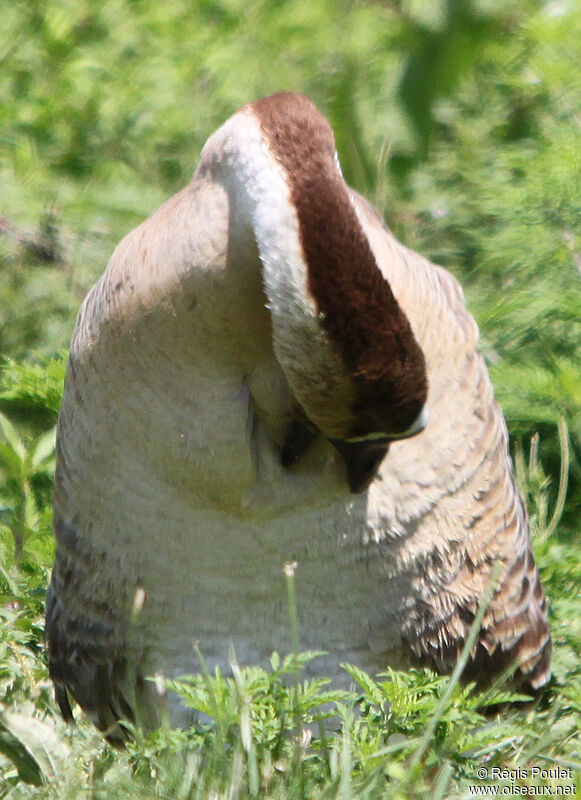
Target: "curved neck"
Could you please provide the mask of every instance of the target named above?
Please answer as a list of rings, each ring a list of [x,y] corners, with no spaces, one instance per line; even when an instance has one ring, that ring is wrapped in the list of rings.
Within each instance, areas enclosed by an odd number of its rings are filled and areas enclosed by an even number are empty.
[[[330,126],[306,98],[284,93],[249,105],[228,121],[207,144],[215,156],[214,165],[234,197],[238,212],[254,235],[261,260],[264,286],[272,319],[274,350],[292,391],[308,418],[329,437],[342,438],[374,432],[394,433],[407,428],[415,418],[426,395],[408,405],[405,393],[411,388],[405,371],[414,360],[423,368],[423,358],[407,320],[378,267],[343,180]],[[363,422],[356,419],[364,405],[367,416]],[[369,404],[378,406],[370,417],[367,413]]]

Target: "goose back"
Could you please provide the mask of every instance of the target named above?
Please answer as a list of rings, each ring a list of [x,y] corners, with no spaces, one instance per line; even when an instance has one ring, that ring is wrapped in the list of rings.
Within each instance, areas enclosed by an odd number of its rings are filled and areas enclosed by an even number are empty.
[[[399,243],[365,199],[345,186],[346,198],[402,322],[403,359],[417,359],[406,381],[429,410],[426,430],[411,438],[389,441],[370,486],[355,494],[349,489],[343,459],[331,440],[349,431],[355,399],[363,397],[342,345],[312,291],[288,165],[273,156],[271,141],[260,126],[265,114],[251,104],[232,117],[207,143],[193,181],[123,240],[80,310],[73,339],[59,421],[54,510],[57,556],[47,599],[46,624],[51,674],[64,715],[70,717],[69,693],[113,740],[122,737],[116,721],[138,715],[153,725],[161,703],[144,677],[159,672],[171,677],[197,669],[191,643],[198,643],[210,668],[227,665],[232,646],[241,663],[266,663],[271,651],[290,647],[282,565],[296,561],[301,647],[327,650],[311,670],[340,679],[340,663],[350,660],[371,671],[421,662],[449,672],[457,659],[497,561],[503,567],[467,671],[471,677],[489,677],[515,662],[518,682],[536,690],[550,679],[550,641],[545,600],[532,555],[526,512],[514,480],[505,424],[478,348],[478,328],[466,309],[460,284],[449,274]],[[311,432],[291,467],[280,458],[290,427],[298,418]],[[286,114],[289,106],[322,119],[306,98],[285,94],[284,103],[271,98],[271,113]],[[175,724],[187,722],[185,711],[172,695],[165,700]]]

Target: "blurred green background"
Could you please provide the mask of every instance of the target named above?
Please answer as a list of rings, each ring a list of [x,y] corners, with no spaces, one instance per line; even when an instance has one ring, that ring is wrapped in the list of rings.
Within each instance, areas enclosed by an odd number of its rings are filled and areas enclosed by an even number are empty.
[[[573,0],[406,0],[354,2],[347,0],[198,0],[107,0],[10,0],[3,4],[0,43],[0,353],[28,364],[67,348],[79,302],[106,263],[117,241],[191,177],[206,137],[238,107],[256,97],[286,88],[306,92],[332,121],[346,179],[375,202],[396,234],[407,244],[449,269],[461,280],[482,332],[482,346],[513,435],[526,441],[537,430],[554,493],[561,459],[556,430],[558,418],[565,415],[572,443],[571,478],[565,524],[573,528],[579,507],[579,444],[581,433],[581,243],[580,239],[581,5]],[[17,412],[18,379],[5,367],[1,395]]]
[[[572,0],[163,0],[3,0],[0,11],[0,798],[239,798],[441,798],[473,795],[476,766],[578,765],[581,697],[581,564],[578,541],[581,487],[581,2]],[[380,686],[351,672],[359,686],[342,713],[342,733],[303,749],[288,735],[295,711],[273,677],[262,675],[251,690],[216,681],[207,701],[228,706],[229,723],[187,733],[165,732],[114,756],[88,723],[66,730],[55,711],[42,646],[45,589],[53,559],[51,490],[54,467],[54,426],[60,401],[66,354],[79,304],[122,237],[190,179],[205,139],[242,104],[283,88],[307,93],[332,122],[346,179],[375,204],[399,239],[457,275],[482,332],[481,346],[510,429],[519,483],[528,501],[534,550],[549,602],[553,642],[553,685],[536,708],[506,709],[492,721],[477,714],[478,699],[457,685],[452,701],[442,704],[445,680],[420,673],[393,674]],[[324,702],[322,683],[308,691],[313,705]],[[280,734],[276,749],[263,731],[271,724]],[[250,712],[254,739],[247,743]]]

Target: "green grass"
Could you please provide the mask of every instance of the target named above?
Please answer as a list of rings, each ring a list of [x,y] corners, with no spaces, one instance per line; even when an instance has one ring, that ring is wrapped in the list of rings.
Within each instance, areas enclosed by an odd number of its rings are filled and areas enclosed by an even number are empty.
[[[494,786],[520,790],[580,784],[581,674],[581,563],[578,540],[581,505],[581,63],[581,7],[572,0],[398,0],[386,3],[320,0],[196,0],[109,0],[25,0],[5,4],[0,29],[0,641],[0,800],[7,798],[346,798],[468,798],[487,783],[477,773],[484,768]],[[42,609],[53,552],[50,503],[55,424],[64,373],[64,356],[81,299],[103,268],[117,241],[190,177],[205,138],[241,104],[281,88],[305,91],[332,121],[346,178],[379,206],[396,235],[459,276],[482,332],[481,345],[511,432],[518,477],[529,508],[534,550],[548,597],[554,645],[552,685],[535,706],[517,702],[496,714],[482,711],[507,697],[501,685],[480,697],[451,679],[420,671],[371,677],[350,666],[353,690],[339,693],[323,682],[305,682],[301,667],[317,654],[299,654],[300,634],[289,621],[289,653],[273,656],[270,671],[233,667],[232,676],[208,675],[192,651],[192,677],[172,685],[190,705],[214,719],[187,731],[136,732],[126,751],[113,751],[82,716],[70,729],[56,715],[42,648]]]
[[[160,685],[159,691],[178,691],[187,705],[211,719],[184,732],[162,727],[149,735],[132,726],[133,737],[125,751],[113,751],[80,714],[76,726],[67,728],[54,709],[39,644],[42,589],[48,572],[36,548],[37,561],[27,556],[4,576],[2,619],[0,630],[0,687],[5,698],[0,715],[0,797],[79,798],[308,798],[371,798],[470,797],[470,786],[511,787],[510,773],[520,769],[520,788],[576,786],[581,778],[578,735],[581,728],[581,680],[578,657],[581,645],[579,586],[581,567],[575,549],[544,537],[545,531],[537,530],[537,552],[551,601],[555,651],[553,684],[536,706],[503,688],[502,682],[481,694],[458,684],[460,667],[452,677],[440,677],[427,670],[391,671],[373,678],[354,666],[344,665],[353,682],[351,691],[333,690],[324,679],[308,681],[301,676],[304,668],[318,653],[300,653],[290,645],[296,629],[293,580],[289,579],[289,655],[272,654],[271,669],[239,668],[232,654],[232,677],[207,672],[201,654],[192,652],[194,675]],[[539,463],[534,459],[520,478],[539,484]],[[513,705],[487,713],[487,709],[510,701]],[[537,507],[545,507],[541,489],[537,489]],[[5,549],[3,563],[13,562],[13,555]],[[481,779],[485,769],[491,781]]]

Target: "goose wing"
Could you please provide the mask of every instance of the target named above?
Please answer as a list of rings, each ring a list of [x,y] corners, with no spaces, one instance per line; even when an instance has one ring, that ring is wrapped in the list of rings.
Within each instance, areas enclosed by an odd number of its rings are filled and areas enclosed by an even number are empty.
[[[383,490],[388,491],[391,469],[400,477],[392,485],[400,501],[392,517],[386,516],[386,526],[394,524],[410,532],[395,543],[401,569],[415,571],[416,596],[405,614],[403,637],[421,661],[448,672],[454,667],[497,561],[501,563],[501,572],[465,676],[484,680],[517,663],[516,681],[537,690],[550,679],[551,643],[547,618],[547,605],[533,556],[526,510],[514,477],[505,422],[494,396],[486,365],[478,350],[478,328],[466,308],[461,287],[451,274],[400,244],[368,201],[352,190],[351,198],[373,247],[377,261],[409,319],[426,358],[429,388],[428,401],[429,425],[420,436],[401,444],[395,443],[384,468]]]

